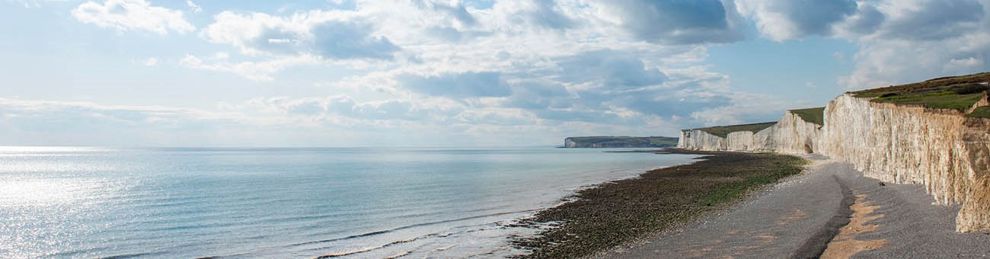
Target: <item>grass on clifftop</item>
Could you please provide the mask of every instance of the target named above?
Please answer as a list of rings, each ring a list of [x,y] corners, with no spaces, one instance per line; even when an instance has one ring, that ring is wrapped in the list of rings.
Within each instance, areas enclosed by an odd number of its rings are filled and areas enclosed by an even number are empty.
[[[986,106],[982,106],[984,107],[979,107],[977,108],[972,112],[967,115],[967,116],[971,117],[982,118],[990,118],[990,107]]]
[[[913,92],[898,94],[886,94],[872,100],[873,102],[888,103],[892,103],[902,105],[911,105],[922,106],[926,108],[937,109],[951,109],[963,112],[967,110],[971,107],[983,96],[984,92],[961,94],[951,89],[939,89],[927,92]]]
[[[990,80],[990,73],[980,73],[976,74],[937,78],[921,82],[852,92],[853,96],[861,98],[872,98],[872,102],[919,106],[932,109],[950,109],[964,112],[975,104],[984,93],[990,88],[987,84]]]
[[[804,121],[816,124],[820,126],[823,125],[824,107],[818,107],[816,108],[810,108],[802,109],[790,110],[790,112],[799,116]]]
[[[732,202],[737,201],[747,193],[761,186],[774,183],[785,177],[800,173],[806,161],[798,157],[775,154],[731,153],[704,153],[706,159],[693,164],[654,170],[643,174],[638,178],[615,181],[577,192],[575,201],[542,211],[525,223],[561,223],[556,227],[545,229],[535,237],[515,239],[513,243],[519,247],[532,252],[523,258],[578,258],[590,255],[684,223],[705,213],[717,210]]]
[[[739,125],[719,126],[704,128],[700,128],[696,129],[724,138],[727,137],[728,134],[733,132],[748,131],[755,133],[772,126],[778,122],[763,122],[765,123],[743,124]]]
[[[986,82],[990,81],[990,72],[983,72],[985,73],[980,73],[968,75],[944,77],[927,80],[922,82],[906,84],[894,86],[850,92],[856,97],[864,98],[879,97],[882,95],[891,93],[895,94],[925,91],[935,88],[944,87],[954,85],[972,84]]]

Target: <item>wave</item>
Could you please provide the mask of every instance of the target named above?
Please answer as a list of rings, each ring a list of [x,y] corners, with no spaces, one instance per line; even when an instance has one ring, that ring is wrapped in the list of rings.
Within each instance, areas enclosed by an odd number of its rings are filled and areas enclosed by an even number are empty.
[[[474,219],[514,214],[526,213],[539,211],[539,209],[531,209],[529,210],[524,210],[508,212],[503,212],[488,214],[465,217],[460,218],[443,220],[428,222],[414,224],[383,230],[375,231],[359,234],[336,238],[312,241],[289,245],[289,247],[308,245],[332,242],[358,238],[373,236],[418,227],[428,226],[454,222]]]
[[[347,256],[362,253],[368,252],[384,248],[395,245],[412,242],[421,239],[438,236],[446,236],[439,233],[432,233],[430,234],[408,239],[395,241],[378,246],[368,247],[356,250],[337,253],[334,253],[323,255],[316,258],[321,259],[339,257]],[[403,255],[406,254],[411,253],[411,251],[405,251]],[[390,257],[392,258],[401,257],[400,256]]]
[[[528,210],[523,210],[507,212],[503,212],[480,215],[458,218],[413,224],[384,230],[375,231],[343,237],[305,242],[290,245],[287,247],[293,247],[333,242],[386,234],[397,231],[419,227],[442,224],[467,220],[498,216],[515,214],[530,213],[538,211],[541,209],[532,209]],[[394,241],[380,245],[367,247],[354,250],[327,254],[317,257],[318,258],[331,258],[348,256],[372,251],[381,249],[400,244],[412,242],[423,239],[437,237],[447,237],[454,233],[432,233],[407,239]],[[393,256],[400,257],[412,252],[408,251],[404,254]],[[470,230],[466,232],[475,232]],[[448,247],[443,250],[451,248]]]

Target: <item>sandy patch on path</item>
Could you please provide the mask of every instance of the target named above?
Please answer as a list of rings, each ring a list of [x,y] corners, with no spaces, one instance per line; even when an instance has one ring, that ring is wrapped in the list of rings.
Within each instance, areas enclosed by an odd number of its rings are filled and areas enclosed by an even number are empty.
[[[850,208],[853,212],[850,223],[840,229],[839,233],[828,245],[821,258],[831,259],[836,258],[849,258],[854,255],[864,251],[874,250],[884,246],[888,242],[884,239],[862,240],[855,239],[861,234],[876,231],[878,225],[869,223],[875,220],[883,217],[883,214],[873,214],[877,206],[865,200],[866,195],[856,195],[856,200]]]

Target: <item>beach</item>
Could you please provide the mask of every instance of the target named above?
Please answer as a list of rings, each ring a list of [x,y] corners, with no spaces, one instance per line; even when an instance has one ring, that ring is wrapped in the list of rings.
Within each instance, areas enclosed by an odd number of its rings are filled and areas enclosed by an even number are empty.
[[[651,171],[637,178],[605,184],[579,193],[574,202],[540,212],[531,222],[554,223],[556,227],[545,231],[535,238],[518,240],[517,244],[533,251],[528,258],[575,257],[610,258],[921,258],[990,257],[990,234],[956,232],[954,216],[960,207],[935,205],[922,186],[915,184],[892,184],[865,177],[850,164],[820,156],[805,156],[809,161],[800,174],[792,171],[800,162],[788,165],[776,162],[799,158],[787,156],[777,157],[765,153],[710,153],[697,163]],[[696,174],[711,170],[727,170],[718,166],[722,163],[733,163],[735,168],[744,168],[756,161],[775,161],[768,164],[778,167],[785,166],[788,171],[778,182],[752,186],[745,192],[712,205],[699,201],[712,192],[674,183],[695,183],[707,181],[731,181],[723,177],[695,176],[701,179],[683,179],[688,172]],[[672,196],[663,190],[676,190],[683,193]]]
[[[651,170],[638,177],[605,183],[593,188],[582,190],[572,197],[573,201],[540,212],[522,223],[538,226],[553,225],[534,237],[517,238],[513,243],[531,252],[525,258],[554,258],[587,256],[612,247],[636,240],[648,234],[669,229],[711,212],[718,211],[759,187],[776,182],[780,179],[800,172],[805,161],[799,157],[771,154],[676,151],[672,152],[703,155],[700,160],[692,164]]]

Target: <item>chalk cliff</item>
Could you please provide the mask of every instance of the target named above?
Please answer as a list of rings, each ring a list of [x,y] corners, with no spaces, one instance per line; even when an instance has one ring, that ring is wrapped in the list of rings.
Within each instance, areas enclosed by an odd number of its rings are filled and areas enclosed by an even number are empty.
[[[729,133],[725,138],[711,134],[701,129],[686,130],[681,132],[681,137],[678,144],[679,148],[713,151],[773,151],[770,145],[774,136],[774,128],[770,127],[756,132],[746,131],[737,131]]]
[[[784,115],[774,127],[776,133],[773,137],[773,142],[770,149],[777,152],[792,154],[801,154],[814,153],[822,147],[821,140],[822,125],[806,121],[792,111],[787,111]]]
[[[796,154],[811,153],[819,146],[821,126],[804,120],[799,116],[788,110],[780,120],[771,126],[755,132],[749,131],[735,131],[728,133],[724,138],[705,131],[711,128],[683,130],[678,143],[678,148],[709,151],[742,151],[791,153]],[[728,128],[740,126],[733,125]]]
[[[794,111],[789,111],[773,126],[756,133],[746,131],[729,133],[723,138],[698,129],[682,131],[678,147],[694,150],[772,152],[797,154],[804,153],[815,153],[850,162],[866,176],[888,182],[922,184],[939,205],[962,204],[956,223],[957,232],[990,232],[990,119],[985,115],[971,116],[978,106],[987,109],[990,104],[986,93],[960,91],[958,97],[979,98],[970,108],[960,107],[954,103],[939,103],[903,104],[877,101],[873,98],[891,97],[893,101],[914,101],[917,96],[935,96],[932,91],[946,91],[956,85],[930,87],[932,80],[905,86],[898,94],[885,93],[859,98],[853,93],[844,94],[829,102],[822,112],[819,123],[807,121]],[[944,105],[958,108],[932,108],[931,105]],[[908,97],[897,100],[897,94]],[[933,98],[934,102],[946,100]],[[805,112],[800,114],[807,117],[809,113]]]
[[[869,99],[858,98],[847,93],[830,102],[825,111],[825,124],[821,139],[821,153],[830,157],[850,162],[866,176],[889,182],[922,184],[939,204],[963,204],[957,219],[957,230],[963,232],[990,230],[990,191],[988,187],[988,175],[987,160],[990,156],[988,143],[990,127],[986,119],[968,118],[958,111],[870,102]]]

